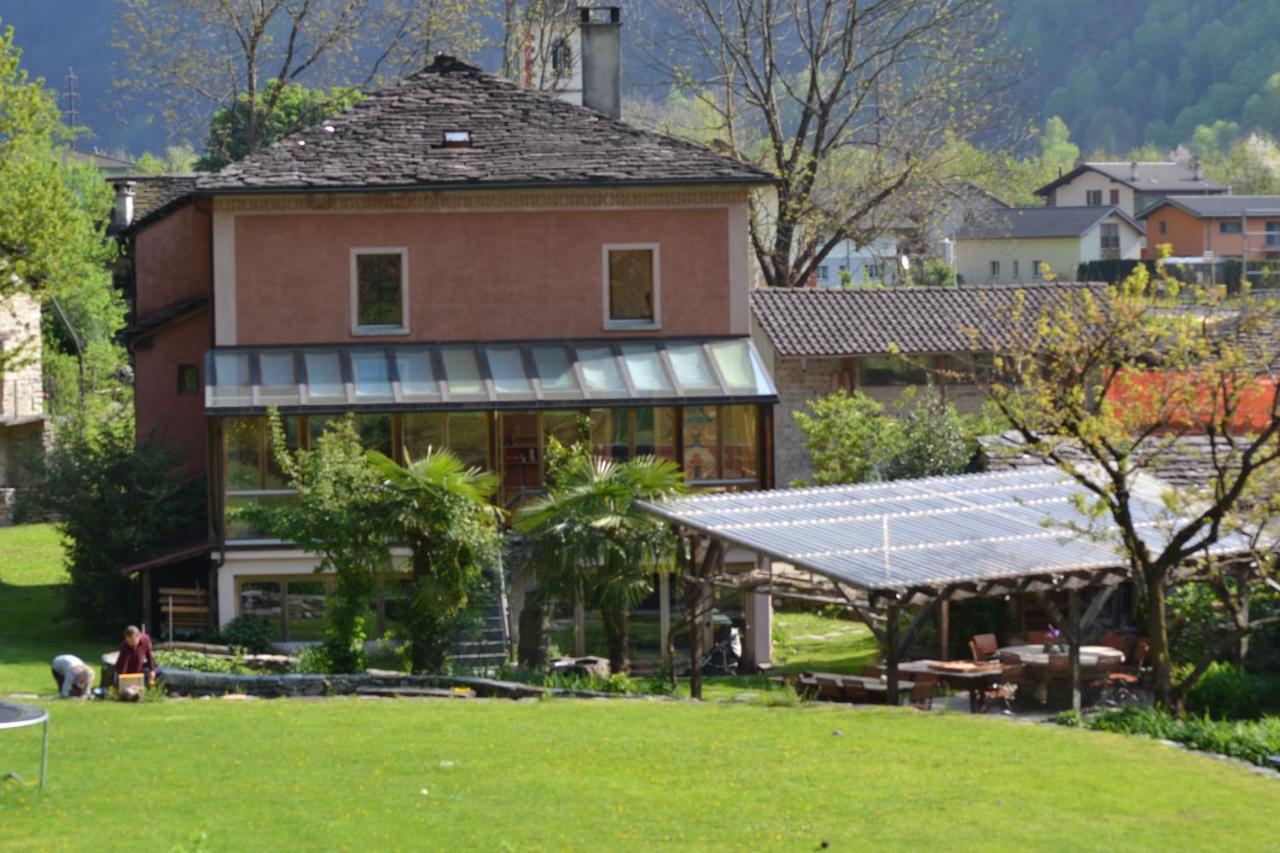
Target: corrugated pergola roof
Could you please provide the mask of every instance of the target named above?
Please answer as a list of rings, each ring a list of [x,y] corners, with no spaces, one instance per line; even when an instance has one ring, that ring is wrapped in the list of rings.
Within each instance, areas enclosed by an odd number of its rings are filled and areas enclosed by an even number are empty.
[[[994,581],[1045,578],[1071,573],[1124,570],[1126,563],[1115,544],[1099,534],[1076,506],[1084,489],[1055,468],[1044,468],[831,487],[689,496],[658,504],[645,504],[646,510],[682,526],[812,572],[879,597]],[[1146,539],[1152,545],[1162,544],[1170,517],[1159,500],[1160,485],[1153,480],[1131,504]],[[1245,551],[1243,540],[1220,541],[1212,550],[1216,555]]]

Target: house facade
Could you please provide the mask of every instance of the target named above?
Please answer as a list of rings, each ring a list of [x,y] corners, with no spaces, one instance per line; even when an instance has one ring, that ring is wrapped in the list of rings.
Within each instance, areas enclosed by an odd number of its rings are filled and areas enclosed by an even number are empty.
[[[1012,208],[992,211],[979,220],[968,223],[957,230],[955,241],[956,269],[966,283],[1032,283],[1043,280],[1049,272],[1056,278],[1075,279],[1079,263],[1096,260],[1140,258],[1142,250],[1143,230],[1138,222],[1117,207],[1083,207]]]
[[[25,293],[16,292],[0,301],[0,525],[10,524],[20,492],[29,485],[26,469],[28,457],[43,450],[46,427],[42,373],[41,307],[38,301]]]
[[[1161,198],[1170,195],[1190,195],[1209,196],[1225,194],[1231,191],[1225,185],[1205,177],[1199,168],[1189,164],[1170,161],[1142,162],[1096,162],[1086,162],[1035,191],[1049,207],[1083,207],[1114,206],[1133,218]]]
[[[1226,195],[1222,196],[1169,196],[1152,205],[1142,215],[1148,234],[1147,257],[1157,257],[1157,246],[1170,245],[1172,256],[1182,258],[1209,258],[1218,260],[1265,261],[1280,258],[1280,196]]]
[[[858,391],[885,405],[893,405],[907,389],[931,384],[961,413],[980,412],[986,396],[986,384],[972,381],[991,369],[993,355],[1027,339],[1040,316],[1084,288],[1103,289],[1096,285],[1058,283],[1021,286],[977,286],[828,291],[801,289],[760,289],[752,292],[753,337],[776,382],[779,400],[773,412],[774,423],[776,480],[780,485],[812,478],[811,459],[804,436],[793,416],[816,399],[839,390]]]
[[[651,453],[677,460],[694,489],[758,488],[770,485],[772,383],[750,339],[748,195],[770,177],[699,147],[624,125],[593,110],[521,89],[446,56],[431,67],[369,97],[347,112],[196,182],[189,194],[132,229],[139,425],[188,440],[191,465],[206,468],[210,485],[210,581],[218,624],[250,612],[279,620],[281,640],[307,639],[327,582],[313,574],[316,559],[245,524],[235,511],[248,504],[292,499],[268,452],[267,413],[279,410],[291,445],[305,448],[332,418],[354,412],[366,444],[399,459],[443,446],[500,477],[502,506],[512,507],[541,489],[546,439],[572,440],[584,415],[597,451],[617,459]]]

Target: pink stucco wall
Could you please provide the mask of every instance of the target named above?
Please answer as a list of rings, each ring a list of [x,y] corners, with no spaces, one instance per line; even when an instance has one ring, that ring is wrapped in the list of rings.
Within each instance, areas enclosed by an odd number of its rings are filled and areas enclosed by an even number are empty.
[[[134,350],[134,389],[138,436],[143,439],[154,429],[156,437],[183,456],[191,473],[203,472],[207,467],[207,445],[203,390],[203,357],[209,346],[210,312],[206,309],[163,329],[152,338],[150,347]],[[192,364],[197,366],[201,388],[197,393],[179,394],[177,382],[177,372],[179,364]]]
[[[351,335],[350,249],[374,247],[408,247],[411,335],[392,340],[450,340],[594,337],[603,336],[602,246],[607,243],[658,243],[660,250],[662,336],[730,334],[729,216],[725,208],[441,213],[238,215],[235,222],[236,343],[243,345],[364,341]]]
[[[186,298],[210,294],[211,255],[210,215],[204,205],[188,204],[140,230],[135,237],[134,250],[138,316],[142,317]]]

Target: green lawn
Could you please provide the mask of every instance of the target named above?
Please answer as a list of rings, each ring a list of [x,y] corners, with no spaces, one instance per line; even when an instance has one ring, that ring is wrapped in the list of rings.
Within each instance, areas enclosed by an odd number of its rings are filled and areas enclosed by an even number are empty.
[[[59,538],[52,525],[40,524],[0,528],[0,694],[50,692],[53,684],[49,670],[50,660],[59,653],[74,653],[95,666],[102,652],[114,647],[110,638],[87,639],[74,623],[63,615],[62,584],[67,581]]]
[[[1275,849],[1280,784],[1231,765],[1142,739],[947,713],[922,714],[908,709],[758,706],[744,702],[331,700],[173,700],[136,705],[52,701],[50,783],[47,791],[0,783],[0,849],[328,849],[616,847],[638,849],[665,842],[702,847],[870,848],[1215,849]],[[49,690],[48,656],[65,647],[89,654],[98,648],[49,618],[58,605],[56,543],[46,527],[0,530],[0,692]],[[850,626],[815,616],[787,617],[790,666],[859,666],[868,640]],[[13,768],[31,780],[37,769],[38,733],[26,730],[0,733],[0,773]]]

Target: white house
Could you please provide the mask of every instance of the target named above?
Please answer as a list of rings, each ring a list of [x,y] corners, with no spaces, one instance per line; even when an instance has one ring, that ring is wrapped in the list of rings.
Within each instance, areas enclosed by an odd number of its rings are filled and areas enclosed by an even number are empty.
[[[1172,161],[1148,162],[1086,162],[1035,191],[1049,207],[1096,207],[1106,205],[1118,207],[1132,218],[1163,197],[1170,195],[1217,195],[1229,193],[1229,188],[1218,182],[1205,177],[1199,167]]]
[[[979,221],[968,223],[957,231],[955,240],[956,270],[966,284],[1037,281],[1043,279],[1046,268],[1059,278],[1075,279],[1080,262],[1113,259],[1139,259],[1141,255],[1144,232],[1138,222],[1118,208],[1109,206],[1013,208],[992,211]]]
[[[899,264],[898,241],[894,234],[886,234],[866,246],[858,247],[853,240],[841,240],[817,266],[814,273],[814,280],[818,288],[829,289],[840,289],[846,282],[850,285],[857,286],[879,283],[890,285],[895,283]]]

